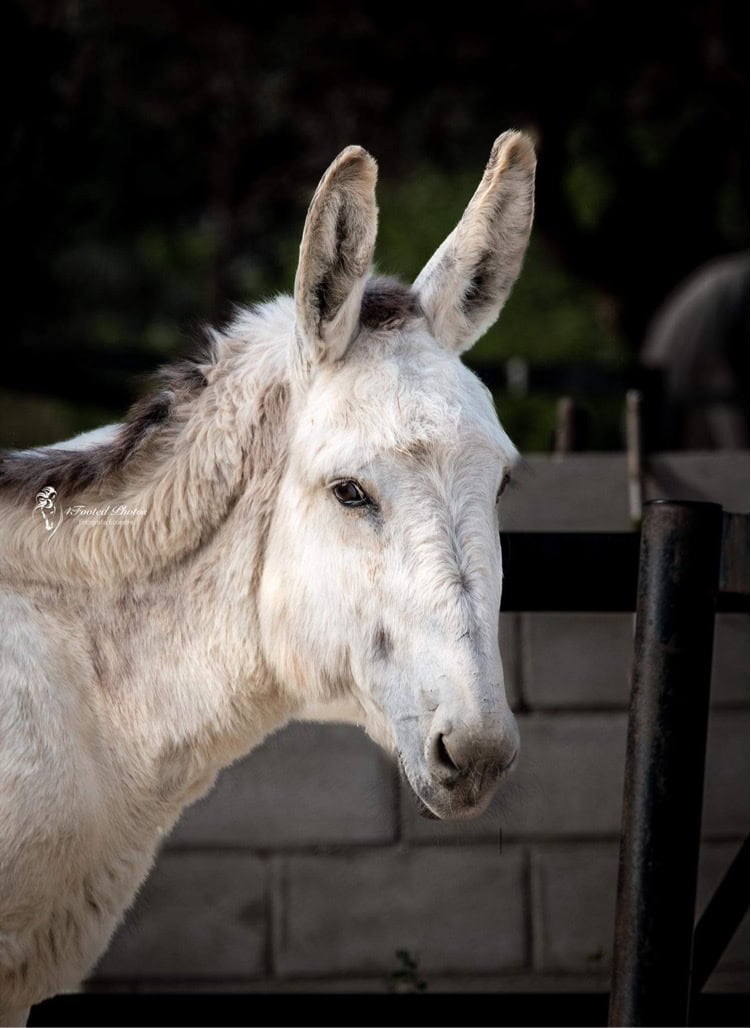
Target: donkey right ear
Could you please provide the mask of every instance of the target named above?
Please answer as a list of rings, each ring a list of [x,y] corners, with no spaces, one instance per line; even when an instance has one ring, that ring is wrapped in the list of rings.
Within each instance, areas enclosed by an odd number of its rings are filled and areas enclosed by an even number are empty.
[[[508,131],[496,140],[481,182],[458,224],[420,274],[414,285],[433,335],[444,347],[460,353],[469,348],[496,320],[519,273],[530,235],[534,203],[535,155],[531,140],[521,132]]]
[[[306,366],[324,363],[342,358],[357,329],[363,292],[373,255],[377,229],[377,208],[375,198],[377,167],[375,160],[361,147],[351,146],[341,152],[324,174],[309,207],[302,238],[294,291],[298,338],[303,351],[301,355]]]

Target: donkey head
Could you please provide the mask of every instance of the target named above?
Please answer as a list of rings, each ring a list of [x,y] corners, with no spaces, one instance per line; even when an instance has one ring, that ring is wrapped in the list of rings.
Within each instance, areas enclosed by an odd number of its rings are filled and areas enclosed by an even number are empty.
[[[519,734],[506,700],[497,631],[502,579],[497,504],[516,454],[498,421],[489,392],[458,358],[495,321],[520,270],[532,222],[535,157],[528,138],[509,131],[496,140],[482,181],[458,224],[410,288],[391,280],[369,277],[377,224],[375,161],[361,148],[347,147],[327,170],[312,200],[305,225],[296,280],[291,445],[269,535],[260,594],[261,633],[266,657],[281,680],[322,717],[346,710],[381,744],[396,751],[410,784],[427,809],[440,818],[470,816],[485,808],[497,781],[515,763]]]

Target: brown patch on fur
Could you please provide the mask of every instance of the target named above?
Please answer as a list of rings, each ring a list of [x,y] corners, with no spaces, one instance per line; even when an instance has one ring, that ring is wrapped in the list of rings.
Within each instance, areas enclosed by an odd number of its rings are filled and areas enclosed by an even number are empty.
[[[94,890],[89,880],[85,878],[83,885],[84,898],[87,905],[98,917],[102,914],[102,909],[95,896]]]
[[[103,869],[108,878],[110,882],[114,884],[118,881],[118,876],[116,872],[111,865],[103,865]]]
[[[340,674],[322,666],[319,670],[319,677],[327,696],[335,697],[343,694],[344,688],[342,678]]]
[[[55,926],[51,926],[48,928],[47,939],[47,947],[52,956],[54,962],[57,963],[58,959],[58,939]]]
[[[359,253],[359,238],[351,232],[348,219],[349,213],[346,203],[341,203],[338,210],[335,228],[334,254],[324,275],[316,284],[313,290],[314,305],[317,312],[319,330],[325,322],[332,321],[346,300],[352,287],[353,280],[360,277],[367,268],[367,263],[363,264],[363,255]]]
[[[250,574],[254,589],[261,580],[264,568],[268,536],[276,503],[276,492],[286,466],[287,458],[287,445],[280,446],[280,433],[286,433],[287,412],[289,404],[289,388],[287,381],[273,381],[259,399],[257,428],[254,434],[251,475],[261,487],[256,495],[258,518],[258,547],[256,563]]]
[[[470,580],[466,573],[461,569],[458,574],[457,584],[462,593],[469,595],[471,592],[471,585]]]
[[[106,671],[102,653],[98,643],[96,634],[92,631],[90,639],[90,652],[91,662],[95,677],[100,687],[103,685]]]
[[[380,625],[375,633],[373,646],[377,659],[386,660],[390,655],[393,649],[393,642],[389,632],[383,625]]]
[[[24,502],[31,501],[44,486],[53,485],[67,500],[76,493],[94,486],[123,469],[132,457],[160,427],[169,421],[177,404],[188,402],[199,394],[208,383],[198,364],[185,361],[168,366],[158,374],[160,388],[156,392],[135,403],[131,408],[124,423],[112,441],[84,450],[39,450],[18,453],[10,452],[0,453],[0,492],[5,492]]]
[[[360,321],[363,327],[371,329],[400,328],[410,321],[422,315],[419,299],[410,287],[393,278],[378,277],[370,279],[366,284],[360,311]]]
[[[491,305],[495,300],[497,289],[495,270],[497,259],[492,252],[484,252],[477,262],[472,279],[464,291],[461,302],[462,309],[465,314],[475,309]]]
[[[435,451],[434,446],[422,439],[417,439],[409,442],[399,448],[399,453],[414,460],[416,462],[424,466],[429,465],[435,456]]]

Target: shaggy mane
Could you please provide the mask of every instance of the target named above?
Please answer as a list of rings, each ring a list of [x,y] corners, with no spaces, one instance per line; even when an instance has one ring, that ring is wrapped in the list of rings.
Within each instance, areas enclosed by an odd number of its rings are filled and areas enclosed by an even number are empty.
[[[69,495],[96,485],[112,474],[121,470],[157,428],[164,425],[172,418],[174,408],[195,398],[206,387],[207,381],[198,359],[194,361],[182,361],[165,367],[156,373],[157,390],[133,404],[113,440],[81,450],[53,449],[38,449],[0,452],[0,493],[9,493],[16,499],[27,499],[52,482],[58,490]],[[210,356],[202,362],[204,366],[212,360]]]
[[[203,369],[217,362],[217,353],[213,349],[191,360],[176,362],[161,369],[156,375],[156,389],[132,406],[113,440],[83,449],[39,448],[20,451],[0,451],[0,493],[23,503],[49,483],[68,496],[96,486],[112,475],[122,470],[156,430],[168,424],[173,417],[175,408],[196,399],[208,383]],[[411,288],[394,277],[372,277],[366,284],[361,304],[360,319],[362,326],[372,330],[400,328],[422,314],[418,298]]]
[[[411,288],[395,278],[387,277],[373,277],[366,283],[361,304],[360,322],[363,327],[371,329],[394,329],[401,328],[410,321],[421,316],[422,312],[418,297]]]

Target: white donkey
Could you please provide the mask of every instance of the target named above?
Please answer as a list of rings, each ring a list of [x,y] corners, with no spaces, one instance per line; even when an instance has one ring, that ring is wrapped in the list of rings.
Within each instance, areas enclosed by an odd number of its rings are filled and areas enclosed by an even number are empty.
[[[208,791],[219,771],[291,719],[354,721],[397,757],[420,803],[437,818],[464,818],[479,813],[518,755],[518,733],[505,697],[497,630],[502,578],[496,504],[516,455],[485,388],[458,358],[496,319],[520,270],[533,217],[534,151],[525,135],[508,131],[495,142],[484,176],[463,217],[411,287],[369,275],[376,235],[375,162],[362,148],[348,147],[329,166],[312,200],[302,238],[293,298],[281,298],[241,314],[200,361],[166,370],[160,390],[135,406],[125,422],[40,451],[5,454],[0,463],[0,1023],[21,1025],[31,1004],[78,983],[101,955],[151,865],[158,845],[186,805]],[[34,507],[43,490],[57,508],[53,533]]]

